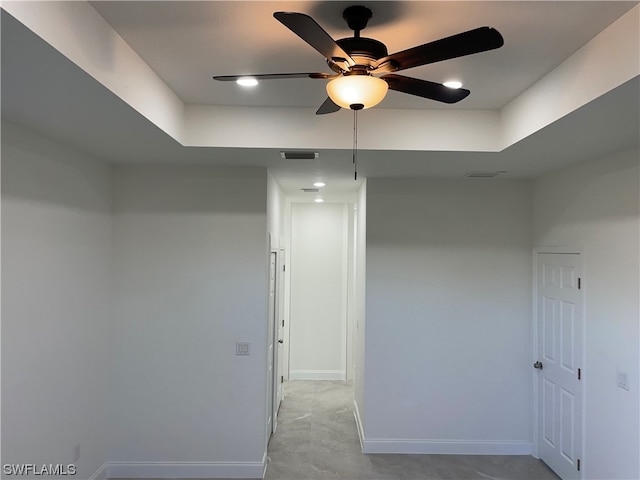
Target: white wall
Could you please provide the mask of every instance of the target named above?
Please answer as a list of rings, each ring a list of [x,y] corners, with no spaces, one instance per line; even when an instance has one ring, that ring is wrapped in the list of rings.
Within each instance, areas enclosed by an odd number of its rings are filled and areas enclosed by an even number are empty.
[[[531,339],[531,191],[528,183],[516,181],[468,180],[450,181],[370,178],[367,183],[365,395],[364,400],[364,449],[368,452],[431,453],[530,453],[532,434]]]
[[[346,379],[347,292],[348,228],[349,215],[346,204],[293,203],[292,207],[290,280],[291,288],[290,327],[290,379]]]
[[[347,329],[346,336],[346,381],[352,382],[355,375],[355,361],[354,357],[355,345],[354,331],[355,327],[356,303],[356,260],[355,256],[357,249],[356,241],[357,241],[356,235],[358,230],[357,225],[357,205],[353,204],[346,205],[347,223],[348,221],[347,230],[346,276],[347,291],[346,306],[346,324]]]
[[[354,253],[354,291],[353,340],[354,350],[353,354],[354,366],[354,406],[356,419],[358,426],[360,438],[364,438],[363,425],[365,418],[365,373],[366,369],[365,362],[365,315],[366,265],[366,193],[367,183],[365,179],[359,190],[355,209],[354,236],[355,240]]]
[[[534,220],[533,237],[535,246],[582,246],[584,257],[585,312],[585,427],[584,476],[591,479],[640,479],[640,427],[639,396],[640,376],[639,293],[640,289],[639,272],[640,225],[639,152],[634,150],[620,153],[543,177],[534,183]],[[630,389],[626,391],[616,387],[617,370],[627,371]]]
[[[2,464],[77,464],[76,478],[86,479],[104,472],[99,472],[107,458],[107,385],[110,341],[111,179],[108,166],[20,128],[4,123],[2,127]],[[80,445],[80,458],[75,462],[76,445]]]
[[[267,172],[267,214],[268,230],[271,240],[271,247],[276,248],[285,248],[285,242],[283,241],[285,224],[284,220],[285,210],[285,196],[275,177],[269,172]]]
[[[115,296],[114,343],[113,436],[109,470],[110,476],[199,477],[262,476],[265,449],[266,405],[267,266],[266,169],[228,169],[205,167],[119,166],[114,169],[114,292]],[[251,342],[251,356],[235,356],[235,342]]]

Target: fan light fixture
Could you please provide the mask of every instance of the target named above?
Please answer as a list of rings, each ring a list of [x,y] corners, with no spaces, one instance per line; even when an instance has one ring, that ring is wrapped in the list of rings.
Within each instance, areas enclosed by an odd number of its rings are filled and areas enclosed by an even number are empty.
[[[387,82],[379,78],[368,75],[346,75],[334,79],[327,83],[326,88],[328,95],[335,104],[343,108],[356,110],[369,108],[375,106],[383,100],[388,90],[388,86]]]
[[[330,80],[326,86],[328,97],[318,109],[316,115],[335,113],[342,108],[353,110],[354,124],[353,159],[356,181],[357,177],[357,110],[374,107],[384,99],[389,88],[395,91],[450,104],[461,101],[470,94],[469,90],[461,88],[461,83],[448,83],[444,85],[393,73],[441,61],[483,52],[502,47],[504,43],[502,35],[492,27],[484,26],[400,51],[389,55],[386,45],[375,39],[362,37],[361,33],[374,13],[363,5],[353,5],[344,9],[343,17],[354,36],[335,40],[311,17],[303,13],[282,11],[273,12],[274,18],[323,56],[333,73],[316,72],[298,73],[277,73],[253,75],[249,85],[256,85],[256,80],[305,78]],[[212,77],[219,81],[237,81],[246,85],[247,75],[223,75]]]

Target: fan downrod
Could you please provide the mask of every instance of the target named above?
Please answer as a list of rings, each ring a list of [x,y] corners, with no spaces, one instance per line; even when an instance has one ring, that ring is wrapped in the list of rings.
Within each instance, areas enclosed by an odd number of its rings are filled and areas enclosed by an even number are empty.
[[[343,12],[343,17],[350,29],[354,30],[354,36],[337,40],[336,43],[348,53],[357,63],[356,67],[352,67],[348,73],[361,74],[365,74],[373,63],[378,59],[387,56],[388,52],[386,46],[381,42],[377,40],[360,36],[360,31],[364,29],[373,15],[372,11],[367,7],[359,5],[355,5],[346,8]],[[345,73],[338,64],[328,61],[330,68],[339,73]]]

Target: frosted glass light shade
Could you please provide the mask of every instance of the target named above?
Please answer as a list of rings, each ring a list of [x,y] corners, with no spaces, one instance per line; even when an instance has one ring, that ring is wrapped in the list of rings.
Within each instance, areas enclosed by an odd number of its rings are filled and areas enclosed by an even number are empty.
[[[365,109],[375,106],[383,100],[388,90],[388,83],[379,78],[367,75],[349,75],[339,77],[330,81],[326,86],[327,92],[332,101],[343,108],[349,109],[353,105],[361,104]]]

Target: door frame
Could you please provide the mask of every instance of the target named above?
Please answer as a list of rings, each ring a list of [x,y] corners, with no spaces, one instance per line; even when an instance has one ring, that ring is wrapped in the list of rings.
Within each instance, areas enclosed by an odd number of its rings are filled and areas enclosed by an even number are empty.
[[[586,277],[584,248],[578,247],[548,246],[550,247],[534,247],[532,257],[533,268],[532,325],[533,350],[531,360],[531,365],[538,360],[539,347],[538,296],[538,259],[540,254],[580,255],[582,277]],[[533,433],[532,456],[539,459],[539,415],[539,377],[536,370],[532,368],[533,400]],[[586,416],[587,411],[585,398],[586,386],[589,376],[585,376],[581,383],[582,407],[582,418],[580,419],[582,427],[581,450],[581,459],[582,467],[580,471],[580,478],[585,478],[587,462],[585,458]],[[581,351],[583,370],[587,370],[586,359],[586,301],[586,282],[583,281],[581,302],[582,312],[582,347]]]
[[[274,390],[277,365],[274,363],[276,349],[274,340],[276,335],[274,330],[277,322],[276,308],[277,300],[277,252],[270,248],[268,253],[267,284],[267,313],[266,318],[267,322],[266,363],[266,384],[267,388],[266,395],[266,445],[275,431],[275,423],[276,421],[273,415]],[[271,299],[271,283],[273,274],[273,303]],[[269,372],[269,365],[271,361],[271,372]],[[272,270],[272,262],[274,266]]]
[[[281,246],[278,248],[273,248],[271,253],[275,253],[275,270],[274,314],[273,337],[274,346],[273,357],[273,395],[272,430],[275,434],[277,427],[277,416],[281,402],[284,398],[284,388],[282,380],[284,377],[284,344],[279,341],[284,341],[285,337],[284,316],[284,291],[285,267],[286,263],[285,258],[285,248]]]

